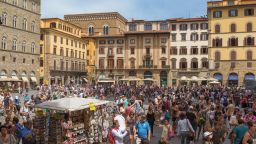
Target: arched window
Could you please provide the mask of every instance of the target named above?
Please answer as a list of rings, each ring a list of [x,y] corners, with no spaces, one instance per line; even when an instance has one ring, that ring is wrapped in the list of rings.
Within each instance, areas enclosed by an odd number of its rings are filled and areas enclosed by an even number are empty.
[[[215,51],[215,61],[220,61],[221,59],[221,54],[218,50],[216,53]]]
[[[109,26],[105,25],[104,27],[103,25],[103,35],[108,35],[109,33]]]
[[[215,33],[220,33],[221,29],[220,31],[221,27],[218,23],[216,26],[215,24]]]
[[[32,43],[31,46],[31,53],[34,54],[35,52],[35,43]]]
[[[235,59],[236,61],[237,55],[236,57],[236,52],[235,51],[231,51],[230,56],[230,60],[234,61]]]
[[[253,58],[253,52],[250,50],[246,52],[247,61],[248,60],[252,60]]]
[[[17,49],[17,39],[13,39],[13,43],[12,50],[16,51]]]
[[[180,59],[180,69],[187,69],[187,60],[185,58],[181,58],[183,59]]]
[[[249,37],[251,36],[247,37],[244,39],[244,45],[247,46],[253,46],[255,42],[254,37]]]
[[[26,52],[26,41],[23,41],[22,44],[22,52]]]
[[[4,37],[2,39],[1,47],[2,49],[6,49],[7,43],[7,39],[8,38]]]
[[[207,59],[208,58],[202,58],[201,60],[202,64],[202,68],[207,68],[208,70],[209,66],[209,63]]]
[[[236,32],[236,24],[231,24],[230,28],[230,32]]]
[[[191,61],[191,69],[198,69],[198,59],[197,58],[193,58]]]
[[[228,43],[229,46],[238,46],[238,38],[236,38],[232,37],[234,38],[229,38]]]
[[[252,24],[253,23],[247,23],[246,28],[247,32],[252,32],[253,27]]]
[[[31,26],[31,31],[34,32],[35,32],[35,21],[32,21]]]
[[[93,26],[89,26],[88,31],[89,35],[93,35],[94,33],[94,27]]]
[[[2,15],[2,23],[3,25],[7,25],[7,13],[5,11]]]
[[[17,16],[13,16],[13,27],[16,28],[17,26]]]
[[[220,38],[215,38],[217,39],[213,39],[212,42],[213,47],[222,47],[222,39]]]
[[[23,20],[23,27],[22,25],[23,30],[27,30],[27,19],[25,17]]]

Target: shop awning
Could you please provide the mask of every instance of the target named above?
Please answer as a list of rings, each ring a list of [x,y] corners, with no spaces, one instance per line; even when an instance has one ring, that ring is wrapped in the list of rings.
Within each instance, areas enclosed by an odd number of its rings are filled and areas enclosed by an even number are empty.
[[[31,81],[33,82],[37,82],[37,81],[36,77],[31,77]]]
[[[98,80],[98,83],[115,83],[115,80]]]
[[[7,76],[0,76],[0,79],[7,79]]]
[[[255,80],[255,76],[252,74],[246,74],[245,77],[246,82],[247,81],[251,81]]]
[[[228,80],[235,81],[239,80],[238,79],[238,75],[234,74],[230,74],[228,78]]]
[[[20,80],[19,79],[15,79],[6,77],[7,78],[0,78],[0,82],[20,82]]]
[[[90,108],[89,103],[93,103],[96,107],[97,106],[109,103],[109,101],[99,100],[90,98],[86,98],[68,97],[69,98],[65,98],[49,101],[47,101],[40,104],[36,105],[36,107],[41,108],[53,110],[66,111],[73,111],[85,109]]]
[[[29,82],[28,78],[26,77],[22,77],[22,81],[25,82]]]

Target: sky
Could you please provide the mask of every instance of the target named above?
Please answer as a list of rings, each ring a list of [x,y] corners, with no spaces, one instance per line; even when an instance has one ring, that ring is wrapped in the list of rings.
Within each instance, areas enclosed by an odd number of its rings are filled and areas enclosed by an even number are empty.
[[[43,18],[51,18],[55,17],[62,18],[66,14],[79,14],[88,13],[111,12],[118,12],[122,15],[129,20],[133,19],[154,20],[160,20],[172,18],[179,18],[198,17],[206,15],[206,10],[207,0],[42,0],[42,9],[41,13]]]

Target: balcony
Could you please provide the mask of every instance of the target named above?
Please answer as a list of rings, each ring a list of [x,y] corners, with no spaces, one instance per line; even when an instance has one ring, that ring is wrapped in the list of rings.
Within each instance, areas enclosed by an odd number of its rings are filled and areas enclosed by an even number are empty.
[[[80,71],[78,68],[76,69],[73,68],[67,69],[63,67],[64,68],[51,66],[49,69],[51,70],[49,71],[62,72],[86,72],[86,71],[85,67],[84,69],[80,69]]]
[[[140,64],[139,69],[157,69],[157,65],[141,65]]]
[[[209,70],[205,68],[187,68],[185,69],[178,69],[178,72],[204,72]]]

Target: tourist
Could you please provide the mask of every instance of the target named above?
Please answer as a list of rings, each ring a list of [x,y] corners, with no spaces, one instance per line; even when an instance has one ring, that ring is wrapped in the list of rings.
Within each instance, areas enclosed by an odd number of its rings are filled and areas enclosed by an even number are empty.
[[[145,115],[141,115],[140,120],[136,125],[135,128],[135,134],[136,132],[138,136],[136,142],[138,141],[142,142],[140,141],[150,141],[151,137],[151,133],[149,124],[146,120],[146,116]]]
[[[155,115],[153,110],[150,106],[147,113],[147,120],[149,124],[152,138],[153,136],[154,132],[153,134],[154,130],[155,116]]]
[[[247,124],[249,128],[249,129],[245,134],[242,141],[242,144],[255,144],[256,139],[255,135],[256,137],[256,123],[251,121],[250,120]]]
[[[248,128],[244,123],[243,119],[239,119],[238,122],[239,125],[234,128],[233,131],[232,136],[233,134],[234,144],[238,144],[242,143],[243,138],[245,134],[248,130]]]
[[[1,132],[0,135],[0,144],[17,144],[15,137],[11,134],[8,133],[8,130],[6,126],[1,126],[0,131]]]
[[[127,135],[127,131],[125,130],[126,131],[122,131],[119,129],[120,125],[118,121],[116,120],[113,125],[114,125],[114,128],[111,130],[113,131],[111,131],[115,141],[115,144],[124,144],[124,140],[123,140],[126,135]]]

